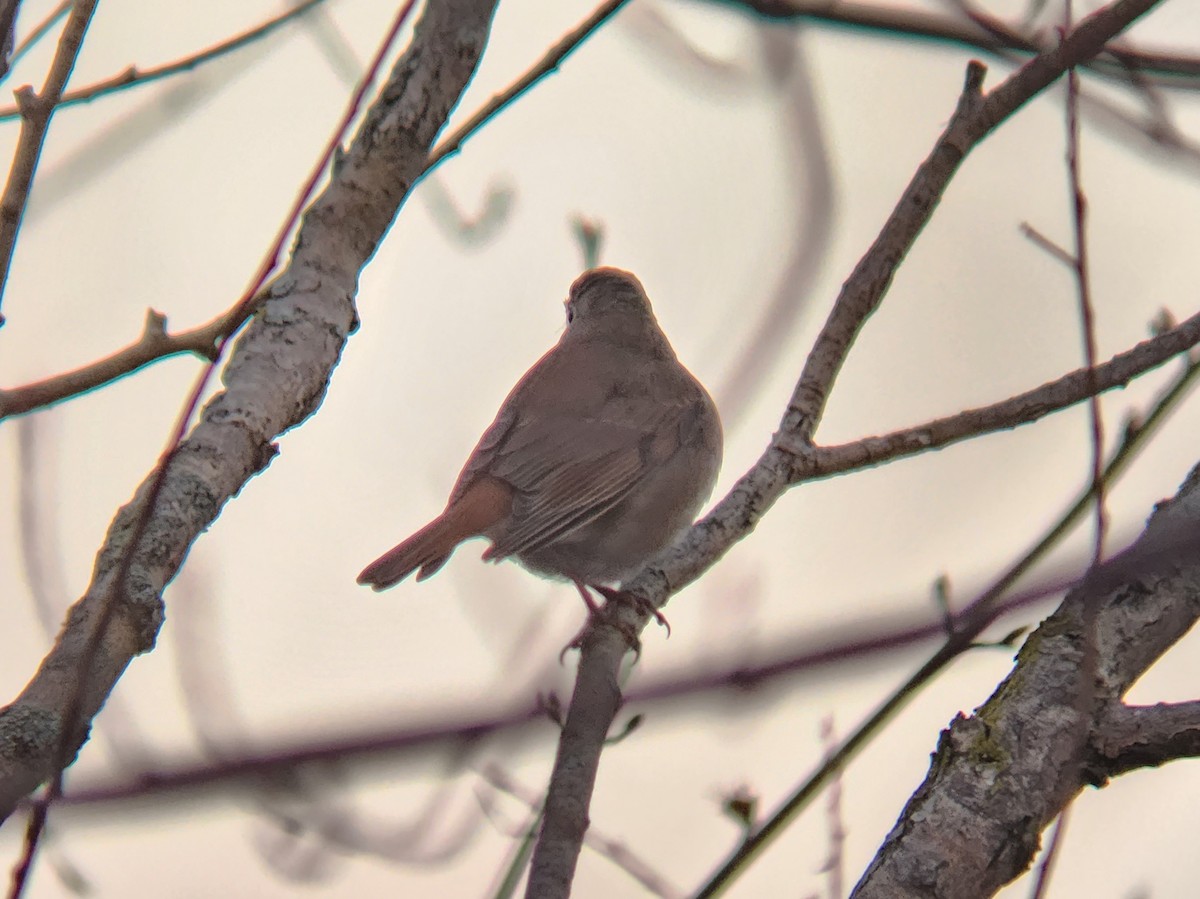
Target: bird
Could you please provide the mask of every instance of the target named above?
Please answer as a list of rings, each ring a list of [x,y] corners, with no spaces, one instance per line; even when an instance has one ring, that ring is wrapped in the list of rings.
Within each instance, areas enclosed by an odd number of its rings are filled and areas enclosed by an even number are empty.
[[[378,592],[396,585],[415,571],[419,582],[438,572],[461,542],[481,535],[492,542],[482,556],[486,562],[512,558],[534,573],[573,582],[593,613],[598,607],[588,592],[589,586],[610,599],[618,592],[611,588],[634,574],[692,523],[715,485],[722,459],[723,436],[719,413],[709,393],[677,357],[655,317],[645,289],[633,273],[609,266],[587,270],[572,283],[565,303],[566,325],[557,343],[541,357],[515,385],[464,464],[442,513],[365,568],[356,580]]]

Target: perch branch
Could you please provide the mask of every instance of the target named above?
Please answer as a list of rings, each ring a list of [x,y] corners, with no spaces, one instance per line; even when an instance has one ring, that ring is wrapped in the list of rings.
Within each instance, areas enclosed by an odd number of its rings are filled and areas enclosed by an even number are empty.
[[[1153,0],[1122,0],[1084,19],[1059,45],[1035,57],[986,96],[982,95],[983,65],[971,63],[955,113],[884,226],[881,234],[847,281],[809,355],[775,440],[756,464],[710,514],[624,587],[658,605],[707,570],[736,542],[751,532],[759,519],[788,488],[792,454],[778,444],[783,439],[793,448],[811,442],[833,383],[858,332],[879,305],[901,261],[916,240],[965,156],[991,131],[1070,68],[1092,58],[1112,38],[1155,4]],[[581,844],[601,747],[620,702],[617,674],[628,645],[627,634],[644,627],[649,616],[643,611],[608,604],[604,616],[596,616],[585,634],[576,684],[548,794],[542,834],[534,854],[527,897],[559,897],[570,882]],[[749,862],[750,854],[736,862],[730,872]]]

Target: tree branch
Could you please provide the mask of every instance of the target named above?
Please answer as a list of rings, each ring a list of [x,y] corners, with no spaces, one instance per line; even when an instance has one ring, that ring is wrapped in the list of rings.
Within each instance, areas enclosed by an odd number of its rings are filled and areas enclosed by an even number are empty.
[[[1137,678],[1191,628],[1200,614],[1200,570],[1194,536],[1200,521],[1200,468],[1193,470],[1173,501],[1159,504],[1140,540],[1124,554],[1126,561],[1105,566],[1100,577],[1085,579],[1025,642],[1012,673],[974,716],[959,715],[942,735],[925,783],[917,790],[852,896],[861,899],[938,896],[950,899],[989,895],[1023,872],[1033,860],[1041,832],[1087,783],[1104,776],[1103,747],[1112,739],[1118,757],[1131,720],[1117,715],[1111,734],[1100,717],[1101,738],[1093,738],[1093,713],[1112,706]],[[1082,659],[1093,650],[1100,662],[1089,679]],[[1093,690],[1097,705],[1081,710],[1078,699],[1085,690]],[[1075,762],[1093,745],[1091,774]],[[1177,724],[1197,712],[1180,706]]]
[[[148,310],[142,332],[138,340],[109,356],[69,372],[11,389],[0,389],[0,420],[46,407],[105,385],[161,359],[184,353],[191,353],[210,361],[215,360],[219,339],[230,336],[253,310],[255,303],[248,308],[239,304],[234,308],[208,323],[192,330],[170,334],[166,332],[166,317],[155,310]]]
[[[1125,386],[1133,379],[1200,344],[1200,312],[1176,326],[1141,343],[1092,370],[1082,368],[1032,390],[981,408],[973,409],[880,436],[863,438],[843,445],[807,448],[790,433],[781,434],[776,443],[780,448],[797,451],[797,460],[792,472],[793,484],[878,465],[897,459],[944,447],[960,441],[1034,422],[1047,415],[1083,401],[1097,393]]]
[[[1135,707],[1115,702],[1098,718],[1085,761],[1084,779],[1092,785],[1101,786],[1110,778],[1127,772],[1149,767],[1157,767],[1174,760],[1200,757],[1200,701]]]
[[[58,103],[59,108],[81,104],[122,90],[147,84],[189,71],[260,40],[287,23],[304,15],[326,0],[303,0],[280,13],[243,32],[202,50],[171,62],[143,69],[133,65],[109,78],[63,93]],[[0,122],[19,117],[21,110],[17,107],[1,107]]]
[[[62,33],[49,71],[40,94],[36,94],[27,86],[16,93],[22,122],[13,161],[3,195],[0,199],[0,302],[3,297],[18,233],[26,206],[30,189],[50,122],[73,68],[98,0],[76,0]],[[0,314],[0,326],[5,319]]]
[[[495,0],[444,0],[428,4],[406,52],[400,57],[351,144],[334,166],[330,182],[309,206],[301,223],[292,257],[256,316],[236,342],[223,377],[225,388],[206,405],[199,420],[168,461],[159,502],[149,515],[144,540],[128,545],[155,473],[117,515],[100,552],[89,589],[72,608],[52,650],[20,697],[0,713],[0,817],[10,814],[17,801],[50,775],[53,752],[64,731],[79,724],[62,719],[66,700],[82,683],[82,722],[92,719],[132,657],[153,647],[162,619],[161,591],[176,572],[194,541],[252,476],[267,467],[275,452],[273,439],[304,421],[318,407],[345,342],[357,321],[353,300],[359,272],[374,252],[424,166],[430,146],[475,69],[489,30]],[[132,553],[126,589],[113,598],[117,608],[91,667],[80,671],[81,648],[116,568],[127,552]]]
[[[979,15],[967,18],[870,3],[821,0],[709,0],[724,6],[740,7],[769,19],[826,22],[902,38],[915,37],[926,38],[991,54],[1023,53],[1034,54],[1046,49],[1034,36],[1024,35],[993,18]],[[1092,72],[1128,82],[1130,71],[1163,79],[1158,83],[1185,88],[1200,88],[1200,58],[1164,51],[1149,51],[1109,47],[1106,52],[1107,58],[1089,60],[1085,65]]]
[[[426,167],[427,172],[434,169],[449,157],[457,153],[465,141],[512,103],[554,70],[592,34],[610,18],[628,0],[605,0],[590,16],[569,32],[544,54],[542,58],[509,87],[493,96],[465,122],[444,138],[430,154]]]
[[[961,162],[971,150],[997,126],[1066,71],[1096,55],[1106,42],[1155,5],[1156,0],[1122,0],[1086,18],[1058,45],[1031,60],[986,96],[982,96],[983,65],[971,63],[956,111],[928,157],[917,172],[878,237],[845,284],[807,360],[777,435],[757,463],[707,517],[692,527],[683,537],[622,588],[640,595],[658,606],[713,565],[735,542],[746,536],[791,483],[793,451],[783,449],[810,443],[824,410],[829,392],[857,334],[880,303],[901,261],[918,237]],[[584,637],[575,690],[551,780],[542,835],[532,866],[527,897],[563,896],[556,888],[570,880],[582,841],[600,751],[620,700],[616,673],[629,646],[626,634],[639,632],[650,618],[646,611],[609,602],[601,616],[594,616]],[[580,748],[572,753],[564,749],[568,739]],[[548,834],[554,839],[543,850]]]

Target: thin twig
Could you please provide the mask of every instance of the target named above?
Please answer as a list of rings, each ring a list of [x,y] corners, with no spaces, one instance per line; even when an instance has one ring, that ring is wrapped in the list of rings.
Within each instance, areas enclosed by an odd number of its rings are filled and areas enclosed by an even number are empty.
[[[438,166],[448,157],[458,152],[463,144],[488,122],[556,68],[623,5],[628,0],[606,0],[593,13],[546,52],[540,60],[505,90],[495,95],[465,122],[446,137],[430,152],[425,169],[426,174]]]
[[[1075,265],[1075,260],[1071,253],[1027,222],[1022,222],[1019,230],[1024,236],[1057,261],[1073,269]]]
[[[73,0],[62,0],[57,7],[53,10],[24,38],[18,43],[13,52],[10,62],[10,66],[15,67],[23,56],[44,37],[69,10],[73,4]]]
[[[829,854],[826,861],[822,867],[822,871],[827,874],[827,885],[828,899],[844,899],[845,840],[847,835],[842,807],[842,778],[840,773],[831,780],[826,804],[827,836],[829,847]],[[837,733],[833,715],[829,714],[821,723],[820,735],[826,751],[826,760],[837,748]]]
[[[194,69],[262,39],[285,24],[305,14],[327,0],[302,0],[304,1],[246,31],[175,61],[150,68],[142,69],[132,65],[119,73],[97,82],[63,93],[57,104],[61,108],[84,103],[128,88],[141,86]],[[19,107],[2,107],[0,111],[0,121],[11,120],[22,114]]]
[[[1030,894],[1030,899],[1045,899],[1057,859],[1060,853],[1069,820],[1071,806],[1066,806],[1062,811],[1055,822],[1047,848],[1037,870],[1037,874],[1033,888]]]
[[[1097,345],[1095,312],[1091,297],[1086,221],[1087,205],[1082,185],[1080,160],[1079,83],[1077,69],[1071,68],[1067,74],[1066,111],[1066,156],[1072,215],[1074,246],[1072,269],[1076,285],[1085,361],[1092,386],[1096,384]],[[1099,396],[1095,392],[1089,399],[1089,414],[1093,500],[1095,515],[1092,569],[1097,569],[1103,561],[1107,526],[1106,487],[1103,475],[1103,422]],[[1075,700],[1076,728],[1079,732],[1080,753],[1076,763],[1082,770],[1086,743],[1091,722],[1096,668],[1099,663],[1094,604],[1089,603],[1084,613],[1080,686]],[[1058,815],[1048,847],[1039,867],[1030,899],[1043,899],[1047,896],[1055,864],[1064,841],[1072,805],[1067,804]],[[1073,15],[1071,0],[1066,0],[1064,30],[1071,28]]]
[[[1094,540],[1093,564],[1098,565],[1103,561],[1106,524],[1105,490],[1102,476],[1103,460],[1103,422],[1099,396],[1097,369],[1097,345],[1095,312],[1091,297],[1086,229],[1087,203],[1082,187],[1080,170],[1078,98],[1078,73],[1073,67],[1067,74],[1067,93],[1068,143],[1067,155],[1074,227],[1073,232],[1075,245],[1074,262],[1086,368],[1089,382],[1089,413],[1091,437],[1091,470],[1094,489],[1096,518]]]
[[[489,894],[492,899],[510,899],[516,894],[529,862],[541,822],[541,808],[529,814],[524,830],[503,867],[503,872],[495,889]]]
[[[973,49],[990,54],[1013,51],[1025,54],[1035,54],[1044,50],[1033,38],[1003,24],[997,19],[990,19],[986,28],[982,21],[964,21],[960,18],[904,7],[839,0],[836,4],[825,0],[714,0],[721,5],[745,7],[774,20],[793,20],[823,22],[871,31],[900,38],[920,37]],[[1200,58],[1167,51],[1139,51],[1109,47],[1105,54],[1111,58],[1089,60],[1084,65],[1096,73],[1124,80],[1129,67],[1156,78],[1165,86],[1193,89],[1200,86]]]
[[[0,389],[0,420],[44,408],[93,390],[134,372],[154,362],[179,354],[190,353],[209,361],[215,359],[220,342],[236,330],[252,312],[255,304],[244,305],[240,302],[225,313],[205,325],[186,331],[169,334],[166,330],[166,317],[153,310],[148,310],[140,337],[128,346],[110,355],[72,371],[9,389]]]
[[[13,162],[0,204],[0,303],[6,286],[17,237],[50,122],[72,71],[98,0],[76,0],[62,33],[48,73],[40,93],[36,94],[28,86],[18,91],[17,96],[21,125]],[[5,320],[0,313],[0,326]]]
[[[1004,400],[880,436],[862,438],[843,445],[806,447],[792,435],[781,435],[775,442],[780,448],[795,454],[790,475],[794,484],[873,466],[947,446],[960,441],[1026,424],[1085,400],[1097,393],[1124,386],[1135,377],[1145,373],[1200,344],[1200,312],[1182,323],[1141,343],[1093,369],[1080,368],[1046,384]]]

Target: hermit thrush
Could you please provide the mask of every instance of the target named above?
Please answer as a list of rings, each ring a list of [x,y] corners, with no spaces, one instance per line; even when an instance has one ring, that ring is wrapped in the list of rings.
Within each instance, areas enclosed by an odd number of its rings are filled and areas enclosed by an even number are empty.
[[[514,558],[533,571],[571,580],[591,605],[586,585],[600,587],[629,577],[689,525],[712,490],[722,458],[722,431],[716,407],[705,389],[679,361],[656,320],[643,287],[632,274],[612,267],[586,271],[572,284],[566,304],[567,325],[559,341],[516,384],[463,467],[442,514],[366,568],[357,581],[382,591],[419,569],[418,581],[438,571],[461,541],[481,535],[492,540],[484,560]]]

